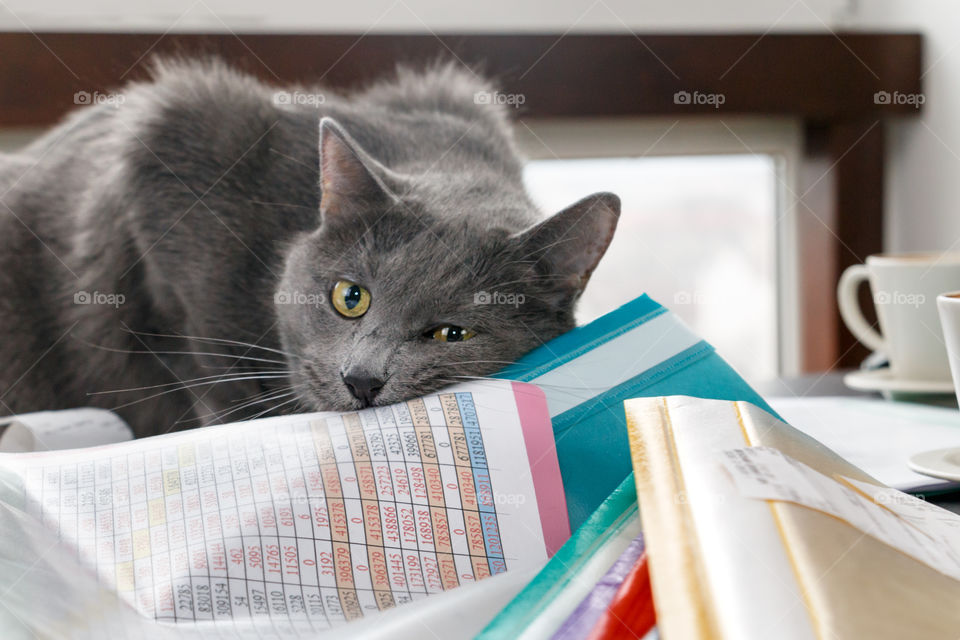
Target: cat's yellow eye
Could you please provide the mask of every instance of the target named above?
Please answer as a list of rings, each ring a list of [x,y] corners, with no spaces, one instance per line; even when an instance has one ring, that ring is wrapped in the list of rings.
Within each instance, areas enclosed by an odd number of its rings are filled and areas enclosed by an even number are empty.
[[[341,280],[335,284],[331,294],[331,301],[336,311],[345,317],[356,318],[365,314],[369,308],[371,301],[371,296],[368,290],[352,281]]]
[[[451,325],[442,325],[426,333],[435,340],[446,342],[461,342],[472,338],[477,334],[473,331],[462,327]]]

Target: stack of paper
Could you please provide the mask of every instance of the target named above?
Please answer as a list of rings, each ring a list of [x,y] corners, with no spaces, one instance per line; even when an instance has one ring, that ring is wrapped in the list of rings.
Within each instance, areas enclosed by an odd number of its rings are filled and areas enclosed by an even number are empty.
[[[805,435],[750,404],[672,397],[631,400],[625,403],[659,625],[664,637],[697,638],[956,638],[960,623],[960,517],[887,487]]]

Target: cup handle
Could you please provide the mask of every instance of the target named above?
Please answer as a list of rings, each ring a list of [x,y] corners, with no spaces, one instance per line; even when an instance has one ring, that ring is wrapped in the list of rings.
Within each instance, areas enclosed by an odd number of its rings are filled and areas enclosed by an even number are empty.
[[[858,340],[874,351],[885,351],[885,340],[867,321],[864,317],[859,303],[858,293],[859,285],[869,277],[869,271],[867,266],[863,264],[857,264],[849,267],[844,271],[839,281],[837,293],[840,314],[846,325]]]

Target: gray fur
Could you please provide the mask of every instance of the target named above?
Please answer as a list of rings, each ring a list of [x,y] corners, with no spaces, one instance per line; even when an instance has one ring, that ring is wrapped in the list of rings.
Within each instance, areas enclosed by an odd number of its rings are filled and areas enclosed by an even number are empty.
[[[322,89],[323,102],[312,106],[275,104],[274,89],[217,61],[158,63],[152,81],[128,86],[122,104],[82,107],[24,151],[0,157],[0,412],[21,412],[89,405],[116,408],[140,435],[252,416],[267,410],[354,409],[364,405],[348,391],[341,376],[357,370],[386,380],[373,404],[397,402],[469,377],[486,375],[573,326],[574,303],[613,235],[620,206],[615,196],[598,193],[544,222],[525,192],[507,115],[501,106],[476,103],[475,93],[490,89],[469,73],[444,64],[419,72],[401,69],[396,77],[346,97]],[[370,310],[358,320],[340,317],[328,303],[333,282],[345,277],[366,286],[373,296]],[[426,329],[446,323],[472,328],[478,336],[465,342],[445,343],[423,337]],[[474,304],[478,291],[523,294],[523,305]],[[77,292],[123,295],[123,305],[76,304]],[[281,304],[293,294],[310,304]],[[227,414],[258,396],[264,400]],[[321,183],[330,186],[321,201]]]

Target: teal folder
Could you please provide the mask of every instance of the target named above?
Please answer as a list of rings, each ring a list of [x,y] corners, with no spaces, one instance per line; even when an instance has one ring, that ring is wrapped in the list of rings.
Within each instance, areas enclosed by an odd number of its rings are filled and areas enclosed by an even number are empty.
[[[627,398],[668,395],[685,395],[715,399],[748,401],[768,410],[769,406],[715,351],[713,347],[694,334],[669,310],[644,295],[592,322],[551,340],[500,372],[499,377],[538,384],[544,390],[550,410],[567,503],[571,529],[578,528],[631,473],[631,462],[622,400]]]

